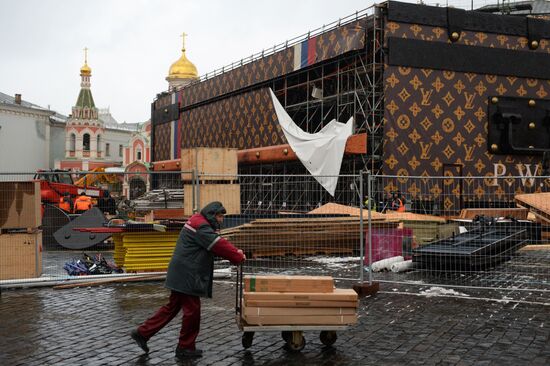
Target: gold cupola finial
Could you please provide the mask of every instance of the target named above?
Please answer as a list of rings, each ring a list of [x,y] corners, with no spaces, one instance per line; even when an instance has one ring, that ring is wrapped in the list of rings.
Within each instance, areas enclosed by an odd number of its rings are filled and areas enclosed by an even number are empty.
[[[87,54],[88,48],[86,47],[84,48],[85,58],[85,64],[80,68],[80,72],[81,76],[90,76],[91,74],[91,69],[87,64]]]
[[[169,75],[167,76],[167,80],[182,79],[194,79],[198,78],[198,74],[196,66],[191,62],[187,58],[185,52],[186,51],[185,44],[185,37],[187,36],[186,32],[181,34],[182,40],[182,54],[180,58],[175,62],[171,66],[169,70]]]

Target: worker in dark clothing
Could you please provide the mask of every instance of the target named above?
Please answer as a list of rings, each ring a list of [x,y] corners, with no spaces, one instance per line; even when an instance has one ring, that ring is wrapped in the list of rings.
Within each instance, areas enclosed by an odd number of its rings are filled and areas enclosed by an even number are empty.
[[[181,232],[168,268],[165,285],[171,292],[168,303],[160,308],[155,314],[144,322],[135,330],[131,332],[131,336],[144,351],[148,353],[147,341],[167,324],[182,310],[183,316],[178,345],[176,349],[176,357],[180,359],[201,357],[203,352],[195,347],[195,343],[200,327],[201,308],[200,297],[212,297],[214,255],[222,257],[234,264],[242,263],[246,258],[242,250],[236,248],[227,240],[219,236],[219,229],[226,211],[221,202],[210,203],[187,221]]]

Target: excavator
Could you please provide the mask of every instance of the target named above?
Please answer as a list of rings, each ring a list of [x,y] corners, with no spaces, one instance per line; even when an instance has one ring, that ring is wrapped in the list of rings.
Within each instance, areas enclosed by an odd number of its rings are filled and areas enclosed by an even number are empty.
[[[107,190],[93,186],[94,184],[115,183],[117,179],[116,175],[105,173],[104,168],[96,168],[90,173],[73,182],[72,172],[65,170],[40,170],[36,172],[34,179],[40,181],[42,209],[43,243],[47,248],[54,248],[58,245],[71,249],[79,249],[91,246],[104,240],[101,235],[93,237],[86,234],[74,232],[71,227],[80,226],[100,226],[106,221],[104,213],[116,214],[116,203]],[[82,212],[76,213],[73,203],[81,196],[90,197],[91,204]]]

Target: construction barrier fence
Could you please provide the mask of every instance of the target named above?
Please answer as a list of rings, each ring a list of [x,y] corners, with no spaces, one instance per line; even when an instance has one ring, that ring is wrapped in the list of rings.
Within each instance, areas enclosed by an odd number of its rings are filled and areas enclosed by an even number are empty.
[[[338,279],[358,281],[363,274],[362,255],[364,248],[361,214],[363,175],[316,178],[338,180],[333,197],[311,175],[241,175],[234,173],[223,175],[200,174],[195,170],[171,172],[161,171],[105,172],[84,172],[50,171],[35,173],[0,173],[0,287],[21,286],[39,283],[58,283],[65,280],[86,281],[116,279],[120,277],[156,278],[165,273],[180,232],[188,218],[211,201],[221,201],[227,211],[220,233],[247,254],[247,260],[243,268],[245,273],[330,275]],[[235,273],[235,267],[222,258],[215,258],[215,276],[224,277]]]
[[[460,286],[531,293],[550,299],[550,179],[546,177],[458,177],[451,174],[443,177],[369,176],[365,179],[368,197],[364,215],[367,219],[367,250],[364,263],[371,269],[368,279],[372,281],[427,286]]]
[[[330,275],[339,280],[370,283],[374,282],[419,286],[463,286],[473,288],[537,293],[547,297],[550,292],[550,194],[548,177],[414,177],[359,174],[334,177],[313,177],[309,175],[246,175],[237,173],[214,175],[191,170],[179,172],[80,172],[0,173],[0,286],[105,278],[162,276],[166,270],[179,234],[188,218],[210,202],[221,201],[227,211],[220,233],[247,254],[243,272],[250,274]],[[235,273],[235,267],[222,258],[215,258],[215,276],[224,277]],[[332,179],[338,179],[332,196],[319,182],[326,183]],[[90,201],[79,199],[86,195]]]

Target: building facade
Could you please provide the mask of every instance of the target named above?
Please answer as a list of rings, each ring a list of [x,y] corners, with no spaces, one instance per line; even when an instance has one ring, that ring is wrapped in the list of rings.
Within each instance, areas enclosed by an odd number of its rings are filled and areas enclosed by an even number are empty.
[[[51,144],[51,126],[54,112],[22,100],[21,95],[17,93],[14,98],[0,92],[0,172],[15,172],[32,173],[39,169],[49,168],[52,155]]]

